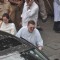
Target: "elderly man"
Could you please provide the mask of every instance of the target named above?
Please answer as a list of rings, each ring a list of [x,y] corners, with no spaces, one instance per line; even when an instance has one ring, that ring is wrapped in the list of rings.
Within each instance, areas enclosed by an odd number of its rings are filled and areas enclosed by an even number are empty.
[[[43,41],[41,37],[40,32],[35,28],[36,26],[35,27],[35,22],[32,20],[28,21],[28,22],[27,26],[22,27],[18,32],[16,35],[16,36],[20,38],[21,37],[25,39],[34,45],[40,50],[42,50],[43,46]]]
[[[22,18],[22,26],[26,26],[29,20],[31,20],[35,21],[37,27],[38,14],[39,9],[38,5],[33,1],[35,0],[25,0],[25,1],[22,14],[21,16]]]

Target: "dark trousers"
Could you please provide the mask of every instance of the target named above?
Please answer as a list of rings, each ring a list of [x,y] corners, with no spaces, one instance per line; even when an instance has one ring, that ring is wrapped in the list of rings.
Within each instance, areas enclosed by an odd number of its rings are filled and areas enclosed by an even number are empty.
[[[54,27],[52,28],[56,31],[60,31],[60,21],[56,22],[54,22]]]

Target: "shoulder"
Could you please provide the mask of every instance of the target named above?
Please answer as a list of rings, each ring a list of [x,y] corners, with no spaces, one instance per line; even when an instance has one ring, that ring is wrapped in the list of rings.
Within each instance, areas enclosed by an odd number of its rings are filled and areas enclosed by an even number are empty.
[[[34,1],[33,3],[34,9],[37,9],[35,10],[39,9],[39,7]]]
[[[38,7],[38,3],[37,5],[34,1],[33,4],[37,7]]]
[[[27,28],[27,26],[25,26],[20,29],[21,30],[26,30]]]
[[[36,30],[34,30],[36,34],[40,34],[39,30],[36,28],[34,29]]]
[[[10,23],[9,24],[11,27],[15,27],[15,24],[14,23]]]
[[[23,27],[19,29],[21,30],[17,31],[23,33],[26,32],[27,28],[28,27]]]

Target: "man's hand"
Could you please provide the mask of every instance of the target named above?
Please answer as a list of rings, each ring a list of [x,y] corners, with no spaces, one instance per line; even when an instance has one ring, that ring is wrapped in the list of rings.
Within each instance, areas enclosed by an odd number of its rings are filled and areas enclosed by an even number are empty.
[[[41,49],[44,47],[40,46],[38,48],[39,50],[43,50]]]

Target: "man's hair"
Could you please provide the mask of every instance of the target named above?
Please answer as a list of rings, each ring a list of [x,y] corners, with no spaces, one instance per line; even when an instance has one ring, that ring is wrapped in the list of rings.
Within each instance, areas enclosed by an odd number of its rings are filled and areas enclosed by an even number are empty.
[[[35,22],[33,20],[29,20],[31,21],[28,21],[28,25],[31,24],[35,25]]]

